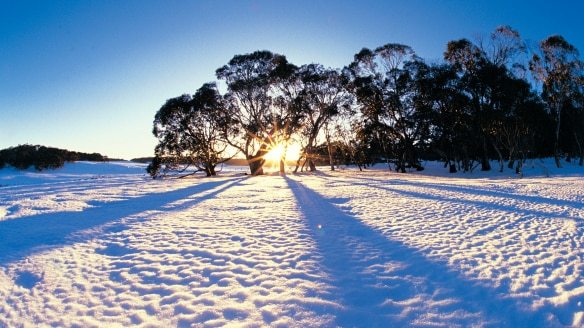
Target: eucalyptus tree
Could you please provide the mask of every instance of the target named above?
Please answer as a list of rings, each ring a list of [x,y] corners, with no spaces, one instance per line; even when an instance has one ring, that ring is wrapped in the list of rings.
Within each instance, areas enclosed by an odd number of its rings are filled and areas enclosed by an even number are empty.
[[[543,135],[542,128],[549,120],[549,116],[545,112],[541,100],[526,80],[507,75],[503,75],[498,81],[494,99],[494,108],[495,114],[491,126],[493,132],[493,145],[499,156],[500,166],[499,170],[503,172],[503,162],[500,146],[506,150],[508,159],[508,167],[513,169],[514,163],[516,173],[521,174],[524,161],[529,153],[537,149],[536,143],[545,144],[545,140],[540,139]]]
[[[480,158],[482,170],[486,171],[491,169],[489,160],[492,148],[498,156],[501,170],[503,160],[502,145],[500,144],[501,120],[509,114],[505,111],[513,111],[509,102],[505,103],[506,97],[518,90],[506,87],[518,86],[511,81],[523,78],[526,69],[520,59],[526,52],[526,47],[518,32],[507,26],[500,26],[492,33],[487,41],[480,39],[478,45],[466,39],[457,40],[449,42],[444,57],[458,73],[460,80],[460,89],[469,99],[468,103],[471,115],[473,129],[477,133],[469,141],[475,143],[475,148],[479,151],[475,154]]]
[[[364,119],[365,129],[371,131],[383,150],[384,157],[395,162],[396,169],[402,172],[406,172],[406,166],[422,169],[416,154],[416,143],[418,142],[416,134],[415,109],[411,100],[411,74],[404,68],[406,64],[420,60],[409,46],[398,44],[387,44],[372,50],[365,48],[355,55],[354,60],[345,71],[350,75],[350,82],[347,86],[355,96],[359,109]]]
[[[487,40],[481,39],[478,40],[479,46],[482,51],[485,55],[489,62],[496,66],[505,67],[515,75],[520,78],[524,77],[524,74],[527,69],[525,65],[524,59],[526,59],[527,47],[520,35],[518,31],[509,26],[499,26],[492,32],[491,32]]]
[[[468,104],[470,99],[460,90],[460,80],[454,68],[448,64],[425,66],[424,69],[419,69],[415,79],[415,88],[417,88],[416,103],[417,108],[426,114],[432,123],[428,133],[431,152],[437,154],[445,163],[451,173],[455,173],[459,168],[466,172],[472,168],[471,149],[468,141],[471,140],[474,132],[471,125],[472,119]]]
[[[554,148],[554,155],[556,166],[561,167],[560,159],[562,151],[560,143],[560,131],[562,127],[562,116],[563,108],[567,105],[572,106],[580,91],[584,82],[583,71],[584,65],[580,59],[578,50],[561,36],[555,35],[547,38],[539,43],[539,54],[534,54],[530,62],[530,69],[536,79],[542,83],[542,98],[548,109],[555,119]]]
[[[330,123],[332,118],[340,113],[350,105],[351,101],[351,96],[345,89],[341,74],[336,70],[332,69],[328,69],[318,64],[309,64],[301,67],[298,73],[298,77],[302,83],[303,87],[299,100],[302,105],[304,115],[302,133],[306,138],[306,143],[297,164],[295,171],[298,171],[299,163],[303,157],[308,163],[310,171],[315,171],[316,167],[314,161],[316,154],[315,148],[318,142],[320,137],[324,136],[326,141],[332,170],[334,170],[330,140],[330,135],[323,130]]]
[[[330,133],[331,137],[328,144],[328,153],[332,154],[331,149],[335,147],[334,157],[345,164],[356,164],[361,172],[367,165],[374,162],[372,155],[372,143],[373,136],[359,120],[354,118],[345,116],[345,120],[341,121],[337,117],[329,123],[328,129],[332,129]]]
[[[233,147],[241,152],[247,160],[252,175],[258,175],[263,174],[264,156],[269,152],[271,145],[278,141],[278,136],[285,130],[284,135],[289,135],[289,131],[284,129],[292,128],[292,123],[286,123],[295,120],[287,110],[291,108],[280,101],[284,98],[277,99],[281,90],[275,90],[275,84],[278,79],[278,75],[287,70],[291,69],[290,65],[284,56],[267,51],[257,51],[249,54],[236,55],[224,66],[216,70],[217,77],[227,83],[228,91],[225,96],[227,101],[227,110],[232,118],[236,133],[225,133],[226,140]]]
[[[584,166],[584,79],[581,80],[580,86],[580,90],[577,105],[575,109],[574,117],[573,121],[576,126],[573,133],[576,146],[580,156],[579,163],[580,166]]]
[[[469,110],[471,113],[472,125],[472,129],[477,134],[472,136],[474,140],[468,140],[472,144],[469,148],[476,148],[480,149],[477,154],[481,162],[481,170],[486,171],[491,169],[489,161],[489,118],[492,99],[489,96],[489,88],[486,84],[486,76],[493,67],[489,62],[484,52],[477,46],[467,39],[462,39],[448,42],[444,57],[453,67],[458,72],[460,80],[460,88],[469,99]]]
[[[155,115],[153,127],[153,133],[159,142],[155,149],[155,157],[147,171],[154,177],[169,170],[177,170],[184,171],[192,165],[199,171],[204,171],[208,177],[216,174],[215,167],[228,159],[224,156],[227,146],[222,137],[225,126],[231,126],[231,120],[225,110],[225,104],[214,83],[206,83],[191,96],[187,94],[167,100]]]
[[[273,100],[273,119],[275,126],[275,131],[272,135],[269,147],[280,147],[279,170],[281,174],[285,174],[285,166],[287,149],[292,140],[294,135],[301,129],[304,123],[305,111],[306,107],[301,98],[304,90],[304,85],[299,75],[299,68],[296,66],[287,62],[282,62],[278,66],[271,74],[270,79],[273,86],[270,93]]]

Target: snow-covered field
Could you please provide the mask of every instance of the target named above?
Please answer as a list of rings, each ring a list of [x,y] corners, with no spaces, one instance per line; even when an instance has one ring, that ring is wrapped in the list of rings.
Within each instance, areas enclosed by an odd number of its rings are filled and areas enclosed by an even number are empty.
[[[377,327],[584,327],[584,170],[573,165],[558,171],[540,163],[531,163],[522,180],[510,173],[466,174],[449,175],[432,166],[421,174],[400,174],[384,171],[382,167],[364,172],[350,170],[281,176],[246,177],[239,172],[224,172],[216,178],[150,180],[144,173],[144,165],[125,163],[77,163],[49,173],[21,172],[9,169],[0,170],[0,327],[43,326],[109,327],[134,325],[148,327],[172,326]]]

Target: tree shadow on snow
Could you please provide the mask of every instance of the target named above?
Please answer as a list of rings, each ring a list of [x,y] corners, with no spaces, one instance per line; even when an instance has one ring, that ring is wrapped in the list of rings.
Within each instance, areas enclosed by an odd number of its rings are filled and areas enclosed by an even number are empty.
[[[335,325],[346,327],[359,326],[370,327],[409,326],[457,326],[530,327],[542,325],[543,319],[528,311],[523,311],[512,299],[505,299],[493,289],[469,281],[449,268],[446,264],[428,259],[420,251],[388,238],[355,217],[345,213],[321,195],[290,178],[285,178],[296,199],[319,251],[321,261],[333,290],[324,297],[341,305],[341,309],[332,313],[336,318]]]
[[[356,179],[370,181],[378,183],[401,184],[414,186],[418,186],[424,188],[429,188],[437,190],[444,190],[466,194],[473,194],[479,196],[485,196],[499,198],[505,198],[513,200],[539,204],[545,204],[570,207],[575,210],[580,210],[582,207],[582,202],[567,200],[557,199],[541,196],[522,195],[503,191],[491,190],[487,190],[477,187],[465,186],[441,183],[430,183],[413,180],[404,180],[400,179],[394,180],[393,179],[387,180],[376,179],[356,176]]]
[[[124,231],[128,226],[120,221],[125,218],[147,211],[156,211],[161,212],[178,210],[190,207],[209,199],[240,182],[243,178],[234,178],[218,181],[204,182],[193,186],[171,191],[151,194],[122,201],[112,202],[93,202],[94,206],[79,212],[61,212],[40,214],[17,219],[0,221],[0,265],[19,260],[36,252],[65,245],[95,237],[93,234],[83,235],[75,234],[86,230],[106,226],[104,233]],[[201,196],[192,197],[196,195],[211,190],[212,191]],[[182,201],[177,204],[170,204],[178,201]]]
[[[63,181],[51,182],[29,185],[13,185],[4,186],[2,191],[6,191],[7,192],[0,196],[0,201],[3,201],[33,194],[47,194],[45,193],[57,194],[63,192],[69,192],[86,191],[90,188],[100,190],[104,190],[115,187],[129,186],[151,178],[140,178],[133,181],[129,181],[120,179],[116,179],[104,177],[105,178],[93,178],[75,179],[68,181]],[[96,185],[96,181],[100,181],[98,185]]]
[[[512,205],[497,203],[490,201],[467,199],[459,199],[445,195],[445,196],[415,191],[400,189],[397,185],[393,187],[386,185],[381,186],[368,183],[363,183],[353,182],[354,185],[360,185],[391,192],[404,196],[414,198],[418,200],[428,200],[466,206],[470,206],[481,209],[490,210],[497,210],[520,215],[522,216],[511,223],[508,227],[519,227],[521,223],[534,218],[541,218],[557,220],[571,219],[575,221],[577,226],[581,227],[583,224],[581,218],[570,216],[569,214],[561,212],[552,213],[533,209],[525,208],[525,205],[520,203],[516,206]],[[399,185],[405,185],[418,186],[424,188],[431,188],[423,184],[419,184],[404,182]],[[500,224],[496,224],[487,229],[481,229],[481,234],[496,229]],[[565,202],[559,201],[555,205],[562,206]],[[462,187],[460,193],[469,191],[464,191],[465,187]],[[440,191],[440,187],[431,187]],[[530,200],[535,204],[537,204],[537,200]],[[478,189],[476,195],[482,194]],[[457,188],[450,188],[455,192]],[[510,196],[509,199],[516,200]],[[570,210],[577,210],[575,207]],[[493,196],[496,197],[504,197],[502,196]]]

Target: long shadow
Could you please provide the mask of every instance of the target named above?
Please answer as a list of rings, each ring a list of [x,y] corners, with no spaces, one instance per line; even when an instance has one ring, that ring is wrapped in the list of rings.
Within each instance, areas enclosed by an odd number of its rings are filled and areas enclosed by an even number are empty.
[[[326,178],[334,177],[322,170],[318,170],[318,169],[315,171],[306,171],[293,173],[293,175],[298,176],[316,176]]]
[[[115,222],[129,216],[151,210],[162,211],[170,211],[189,207],[213,197],[243,180],[245,178],[235,178],[226,180],[205,182],[196,185],[168,192],[156,193],[123,201],[104,203],[94,203],[95,206],[80,212],[63,212],[42,214],[16,219],[0,221],[0,265],[21,259],[40,249],[54,248],[72,243],[71,235],[84,230]],[[185,198],[189,199],[173,207],[167,205]],[[199,197],[191,198],[191,196],[215,189],[211,192]],[[117,231],[121,231],[127,228],[122,225]],[[81,241],[75,237],[75,242]]]
[[[577,217],[572,217],[561,214],[554,214],[542,211],[525,209],[517,206],[512,206],[501,204],[495,204],[491,202],[465,199],[460,200],[450,197],[442,196],[419,192],[404,190],[397,187],[393,188],[385,186],[374,185],[367,183],[359,183],[355,182],[354,184],[392,192],[403,195],[420,199],[434,200],[435,201],[472,206],[489,210],[495,209],[517,214],[519,214],[523,217],[515,221],[515,223],[520,223],[533,217],[537,217],[561,219],[574,219],[577,225],[582,225],[583,223],[581,219]]]
[[[434,184],[416,181],[414,180],[405,180],[399,179],[394,181],[401,184],[406,184],[439,190],[448,190],[454,192],[458,192],[478,195],[479,196],[489,196],[502,198],[506,198],[541,204],[568,206],[578,210],[584,206],[583,202],[572,201],[568,200],[555,199],[539,196],[533,196],[516,194],[500,191],[486,190],[447,184]],[[388,182],[388,180],[382,180],[363,177],[355,177],[358,179],[372,181],[379,183]]]
[[[513,300],[503,298],[493,289],[467,280],[443,263],[429,260],[420,251],[388,238],[358,219],[343,212],[322,196],[290,178],[285,177],[302,211],[322,258],[322,263],[334,288],[329,301],[341,303],[343,309],[333,314],[336,318],[336,325],[344,327],[376,327],[409,326],[417,320],[430,326],[434,320],[437,325],[451,325],[453,320],[463,321],[461,326],[480,325],[500,327],[535,327],[544,325],[542,316],[521,310]]]
[[[7,191],[4,195],[0,195],[0,200],[9,199],[28,194],[42,194],[48,192],[52,193],[67,192],[87,190],[87,187],[96,187],[99,189],[105,189],[113,187],[118,187],[135,184],[139,181],[144,181],[147,179],[132,181],[123,181],[100,179],[87,179],[83,180],[79,180],[64,182],[48,183],[33,185],[7,186],[4,187],[3,191]]]

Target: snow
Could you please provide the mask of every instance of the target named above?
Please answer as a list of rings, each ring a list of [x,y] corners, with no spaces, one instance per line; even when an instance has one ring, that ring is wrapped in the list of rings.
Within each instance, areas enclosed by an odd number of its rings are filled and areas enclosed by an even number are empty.
[[[218,177],[152,180],[144,172],[145,165],[124,162],[67,164],[63,169],[45,172],[0,169],[0,327],[29,326],[115,327],[132,325],[146,327],[170,326],[377,327],[584,327],[584,169],[566,162],[564,169],[554,169],[550,161],[528,163],[522,180],[509,171],[448,174],[438,163],[427,163],[428,170],[404,175],[385,171],[381,164],[363,173],[351,168],[331,172],[324,168],[314,174],[243,176],[239,168],[222,172]]]

